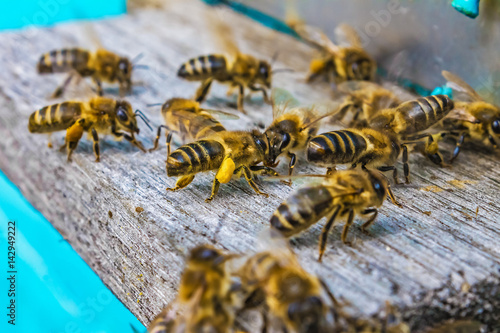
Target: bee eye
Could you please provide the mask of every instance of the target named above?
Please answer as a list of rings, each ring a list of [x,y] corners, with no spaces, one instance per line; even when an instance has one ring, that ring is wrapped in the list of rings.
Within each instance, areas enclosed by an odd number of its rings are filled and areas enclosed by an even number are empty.
[[[211,249],[204,249],[200,254],[200,259],[205,260],[211,260],[215,259],[218,255],[218,254],[215,250]]]
[[[119,63],[118,68],[119,66],[119,70],[125,74],[129,73],[128,72],[128,65],[127,61],[123,60],[122,59]]]
[[[494,133],[499,134],[500,134],[500,120],[495,120],[494,122],[493,120],[491,127],[492,125],[492,129]]]
[[[288,146],[288,143],[289,145],[291,139],[289,134],[288,133],[284,133],[283,135],[282,142],[280,148],[281,149],[283,149]]]
[[[117,116],[120,121],[125,122],[128,120],[128,116],[126,112],[124,110],[120,108],[117,112]]]
[[[384,197],[386,191],[384,187],[379,180],[374,180],[372,184],[373,184],[373,188],[378,197]]]
[[[266,66],[265,65],[261,65],[259,69],[260,74],[264,77],[267,78],[268,76],[268,70]]]

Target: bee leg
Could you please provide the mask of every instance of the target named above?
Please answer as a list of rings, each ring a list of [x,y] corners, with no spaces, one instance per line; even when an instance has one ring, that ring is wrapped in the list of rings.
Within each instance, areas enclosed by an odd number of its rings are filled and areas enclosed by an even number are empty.
[[[251,165],[250,170],[254,173],[262,175],[266,175],[279,176],[279,173],[268,167],[264,166],[252,166]]]
[[[166,137],[167,154],[169,157],[171,150],[171,141],[173,132],[169,132],[167,136]]]
[[[408,147],[404,144],[400,145],[403,149],[403,165],[404,169],[405,181],[406,184],[410,184],[411,182],[409,177],[409,173],[408,154]]]
[[[366,229],[371,225],[376,218],[378,214],[378,210],[375,208],[369,208],[362,211],[363,216],[364,215],[371,214],[373,215],[361,226],[361,230],[366,233],[367,233]]]
[[[140,149],[141,151],[146,152],[148,151],[144,148],[144,147],[141,142],[136,140],[136,139],[133,135],[131,136],[127,134],[118,132],[117,133],[114,129],[113,133],[116,137],[120,137],[122,136],[128,141]]]
[[[391,187],[390,184],[387,184],[387,187],[388,195],[392,203],[401,208],[403,207],[396,199],[393,192]]]
[[[168,134],[168,128],[168,127],[164,125],[160,125],[157,130],[157,135],[154,142],[154,146],[148,150],[151,152],[157,149],[158,148],[159,140],[161,136],[161,129],[164,127]],[[169,145],[169,143],[167,143],[167,148]],[[168,135],[167,136],[167,142],[168,140]]]
[[[268,96],[266,89],[263,87],[257,87],[253,85],[249,85],[249,89],[250,89],[255,92],[257,91],[261,91],[263,95],[264,102],[268,104],[272,103],[271,102]]]
[[[347,236],[349,229],[353,222],[354,218],[354,212],[351,208],[351,210],[348,210],[348,218],[346,224],[345,224],[341,235],[341,239],[343,243],[347,245],[351,245],[351,243],[347,241]]]
[[[233,172],[236,174],[243,172],[243,174],[245,178],[248,183],[254,190],[257,194],[265,196],[268,199],[269,195],[259,190],[256,184],[253,180],[253,178],[252,171],[246,166],[244,165],[239,167]]]
[[[74,75],[73,73],[72,73],[68,75],[68,76],[65,80],[60,86],[56,88],[56,90],[52,93],[51,98],[58,98],[62,96],[65,90],[72,80]]]
[[[293,170],[296,163],[296,155],[292,153],[288,152],[288,156],[290,157],[289,168],[289,176],[292,176]],[[284,180],[280,181],[283,183],[289,186],[293,185],[292,184],[292,180],[290,178],[288,181]]]
[[[208,79],[202,82],[201,86],[198,88],[195,94],[195,98],[194,98],[197,102],[202,103],[205,99],[210,89],[213,79],[211,78]]]
[[[192,182],[195,177],[195,175],[190,175],[186,176],[183,176],[177,180],[174,188],[166,188],[167,191],[176,191],[186,187],[187,186]]]
[[[241,112],[245,114],[246,114],[246,111],[244,109],[243,103],[244,101],[244,86],[241,84],[239,84],[239,89],[237,103],[237,109]]]
[[[395,184],[399,184],[398,176],[398,172],[396,167],[394,166],[380,166],[382,167],[378,167],[377,169],[382,172],[393,171],[393,177]]]
[[[94,129],[96,128],[92,128],[91,130],[93,141],[93,148],[96,158],[96,160],[94,161],[98,162],[100,161],[100,157],[99,140],[98,135],[96,130]]]
[[[266,333],[268,332],[269,322],[269,318],[267,312],[268,311],[262,311],[262,319],[263,321],[261,333]]]
[[[66,130],[65,144],[60,149],[61,152],[65,147],[67,151],[67,161],[71,163],[71,156],[73,152],[76,148],[83,134],[84,130],[83,126],[85,122],[85,119],[80,118],[72,125]]]
[[[465,131],[464,133],[462,133],[456,143],[456,145],[451,159],[450,160],[450,164],[457,158],[460,152],[461,147],[464,141],[466,135]]]
[[[325,251],[327,240],[328,234],[332,227],[339,212],[341,207],[337,205],[337,207],[332,214],[326,225],[323,227],[322,232],[320,237],[319,252],[318,262],[322,262],[322,257]]]
[[[99,96],[103,96],[103,92],[102,85],[101,81],[95,76],[92,77],[92,78],[96,85],[96,92],[98,95]]]
[[[212,201],[215,196],[218,192],[220,185],[220,183],[216,176],[214,179],[213,183],[210,197],[205,200],[207,203]]]

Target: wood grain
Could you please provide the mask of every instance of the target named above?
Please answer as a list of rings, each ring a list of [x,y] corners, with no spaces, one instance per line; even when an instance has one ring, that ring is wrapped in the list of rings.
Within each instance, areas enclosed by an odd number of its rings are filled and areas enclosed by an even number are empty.
[[[30,134],[27,129],[28,116],[36,109],[53,102],[46,99],[63,77],[37,76],[35,66],[40,54],[49,50],[71,46],[90,47],[83,24],[74,23],[46,29],[38,29],[0,35],[2,45],[0,87],[0,167],[37,209],[51,222],[124,304],[146,325],[174,297],[185,255],[193,245],[209,242],[235,252],[248,253],[254,248],[257,234],[268,226],[270,215],[294,189],[305,184],[307,180],[296,181],[292,188],[278,183],[260,182],[260,187],[271,195],[268,199],[256,195],[243,179],[222,186],[218,195],[210,205],[204,202],[210,191],[213,174],[199,175],[188,189],[176,193],[166,192],[164,188],[174,186],[175,180],[166,178],[165,166],[166,148],[145,155],[127,143],[101,139],[101,163],[94,163],[91,141],[83,139],[74,155],[72,163],[67,164],[65,155],[48,148],[45,136]],[[368,236],[354,227],[350,236],[354,242],[352,248],[340,242],[340,225],[330,234],[328,248],[322,264],[316,263],[318,239],[323,223],[318,224],[295,239],[293,244],[306,268],[322,276],[336,295],[352,303],[354,315],[371,315],[380,312],[386,300],[400,306],[413,327],[419,329],[446,318],[473,317],[489,325],[492,333],[500,315],[500,218],[498,153],[468,145],[452,169],[439,169],[415,153],[411,157],[412,185],[395,186],[394,191],[404,208],[385,203]],[[144,86],[136,86],[128,100],[149,115],[155,127],[161,123],[159,108],[148,108],[145,104],[161,102],[170,97],[191,97],[198,85],[180,80],[174,75],[181,63],[192,57],[217,50],[204,14],[207,7],[195,0],[169,1],[165,10],[140,10],[129,16],[93,23],[106,48],[131,57],[143,52],[145,56],[141,62],[150,65],[150,70],[136,73],[135,80],[144,82]],[[289,90],[305,103],[329,99],[329,87],[325,85],[307,85],[302,81],[313,51],[297,41],[269,30],[228,10],[222,17],[232,27],[242,50],[267,59],[280,49],[276,68],[291,67],[298,72],[276,76],[275,85]],[[245,103],[249,114],[238,121],[223,121],[229,129],[249,129],[270,124],[271,108],[256,94]],[[207,101],[207,106],[236,112],[226,102],[236,103],[236,96],[226,97],[224,86],[215,85]],[[147,146],[152,146],[154,134],[143,127],[139,138]],[[320,172],[300,161],[297,172]],[[472,286],[468,293],[459,292],[465,280]],[[56,148],[63,139],[62,133],[55,136]],[[106,94],[117,94],[117,89],[107,88]],[[145,208],[138,214],[136,207]]]

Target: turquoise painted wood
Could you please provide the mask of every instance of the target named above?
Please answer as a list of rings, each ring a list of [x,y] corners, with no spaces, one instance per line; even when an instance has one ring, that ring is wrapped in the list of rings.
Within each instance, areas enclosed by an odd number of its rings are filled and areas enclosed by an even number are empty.
[[[0,13],[0,30],[7,29],[16,29],[29,26],[49,26],[58,22],[79,19],[94,19],[119,15],[126,12],[126,0],[25,0],[20,1],[3,1]]]
[[[132,325],[139,333],[147,330],[110,291],[49,222],[27,202],[17,188],[0,172],[0,315],[0,332],[8,332],[23,333],[27,332],[48,333],[133,333]],[[16,313],[15,326],[8,323],[7,308],[10,301],[7,292],[10,288],[7,271],[7,235],[8,221],[15,221],[16,230],[15,239],[15,262],[16,280],[15,297]]]

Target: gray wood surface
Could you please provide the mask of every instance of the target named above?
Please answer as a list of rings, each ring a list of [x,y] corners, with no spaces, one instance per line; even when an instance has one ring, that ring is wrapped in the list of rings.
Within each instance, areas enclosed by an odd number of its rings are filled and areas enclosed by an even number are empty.
[[[144,324],[148,324],[160,310],[174,298],[186,252],[195,245],[208,242],[235,252],[247,253],[253,250],[258,232],[268,227],[270,215],[288,195],[308,180],[296,181],[293,188],[277,183],[260,182],[261,188],[271,195],[268,199],[256,195],[243,179],[222,186],[218,195],[210,205],[204,202],[210,191],[213,174],[198,175],[190,187],[178,193],[166,192],[164,188],[173,186],[176,180],[166,178],[165,166],[166,148],[145,155],[126,142],[114,142],[111,138],[101,139],[101,163],[95,163],[90,140],[82,140],[70,164],[66,163],[65,155],[47,147],[46,136],[29,134],[27,129],[28,117],[35,109],[53,103],[46,98],[63,78],[59,76],[37,76],[35,66],[41,52],[71,46],[91,47],[82,24],[74,23],[51,28],[1,34],[0,81],[0,167],[30,201],[59,231],[116,295]],[[351,303],[355,314],[370,315],[378,313],[387,300],[401,307],[404,316],[416,330],[446,318],[473,317],[489,324],[492,332],[500,317],[499,174],[498,153],[468,145],[452,169],[439,169],[417,154],[411,155],[412,185],[395,186],[394,192],[405,207],[401,208],[385,203],[368,236],[356,228],[352,228],[353,247],[343,245],[340,240],[340,225],[330,234],[328,248],[322,264],[316,263],[318,239],[323,223],[317,224],[292,242],[306,268],[322,276],[335,294]],[[151,66],[150,71],[137,71],[134,81],[144,81],[144,86],[137,86],[128,100],[149,115],[154,125],[161,124],[159,108],[147,108],[145,104],[159,102],[174,96],[191,97],[198,85],[176,78],[175,71],[184,60],[209,52],[218,52],[204,18],[205,6],[196,0],[170,1],[166,10],[139,10],[132,15],[94,23],[103,45],[116,52],[132,57],[142,52],[146,55],[141,62]],[[269,60],[277,49],[281,52],[275,68],[292,67],[297,73],[276,76],[275,85],[289,90],[305,103],[329,99],[329,88],[325,85],[307,85],[302,81],[313,51],[297,41],[269,30],[229,10],[222,17],[231,26],[242,50]],[[246,101],[248,116],[240,115],[241,120],[223,122],[230,129],[246,129],[269,124],[271,120],[271,108],[257,95]],[[235,103],[236,97],[225,97],[225,87],[216,84],[207,102],[207,106],[231,111],[227,101]],[[147,146],[152,146],[154,135],[143,126],[139,139]],[[297,172],[319,172],[300,161]],[[56,147],[63,141],[64,133],[54,135]],[[460,291],[465,281],[472,286],[468,292]],[[117,94],[117,89],[106,89],[107,94]],[[145,208],[138,214],[136,207]]]

